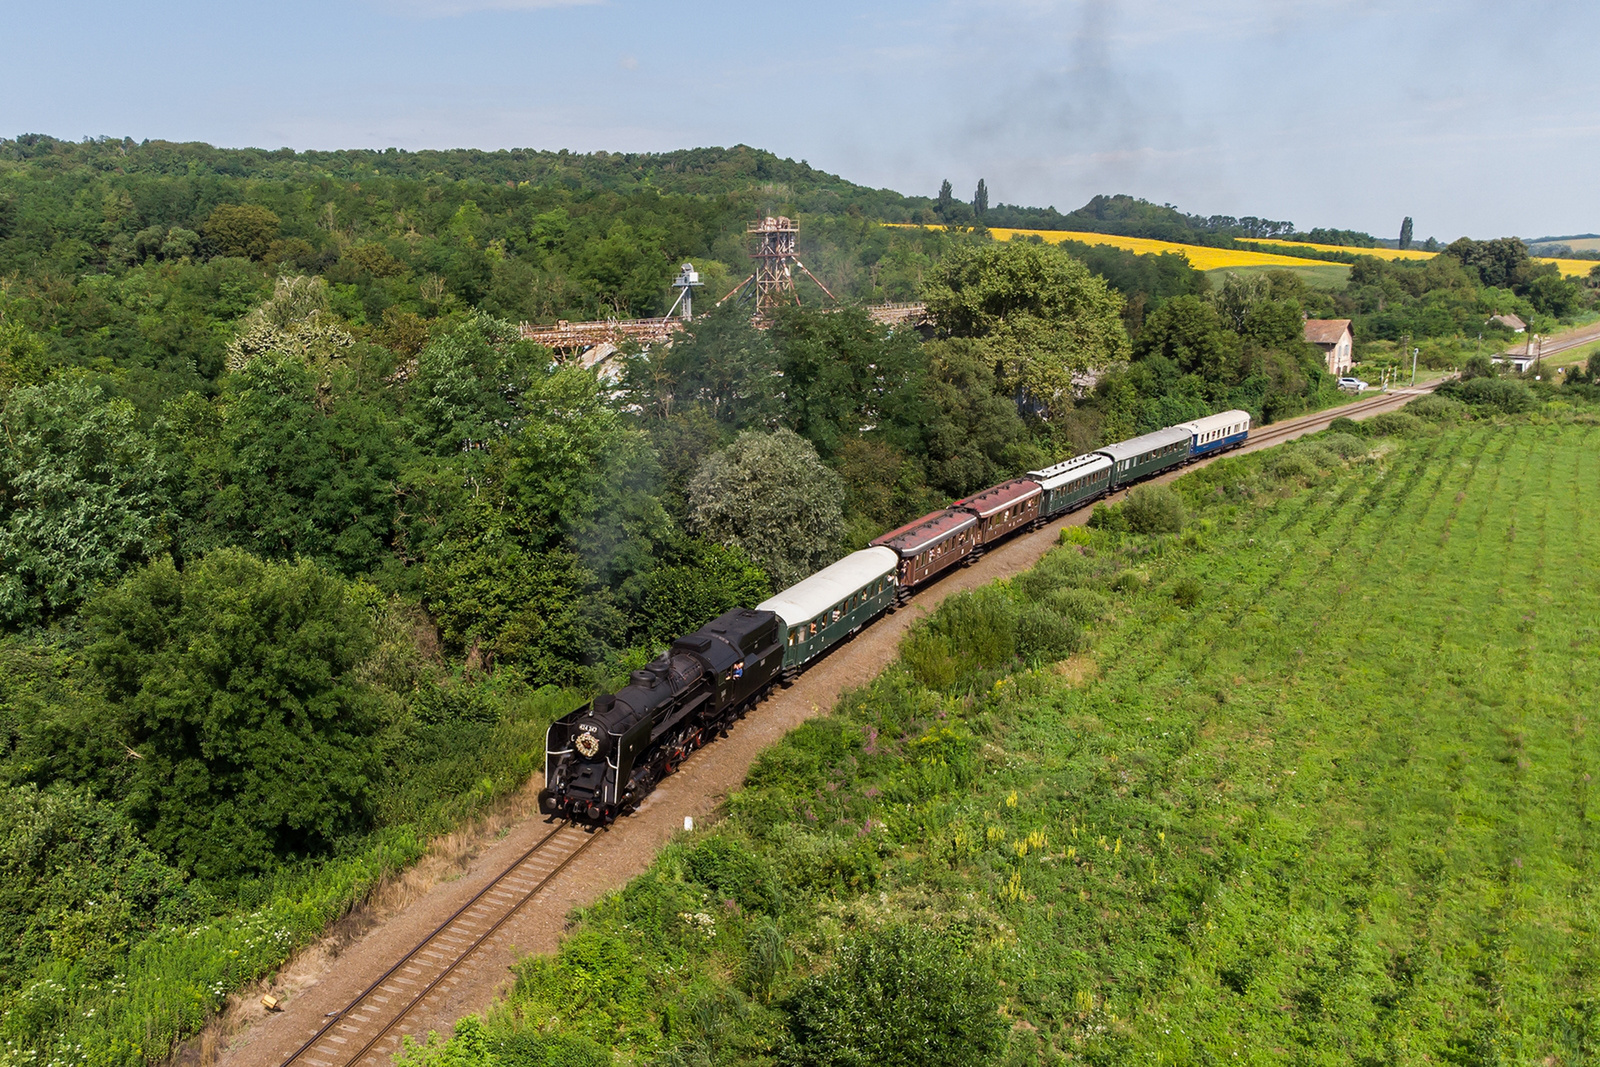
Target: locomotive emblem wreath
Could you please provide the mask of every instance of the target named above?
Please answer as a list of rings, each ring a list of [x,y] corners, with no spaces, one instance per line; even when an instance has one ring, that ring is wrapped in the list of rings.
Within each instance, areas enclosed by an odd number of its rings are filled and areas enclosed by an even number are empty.
[[[580,754],[588,758],[592,758],[599,752],[600,742],[597,734],[586,732],[580,732],[575,739],[575,746]]]

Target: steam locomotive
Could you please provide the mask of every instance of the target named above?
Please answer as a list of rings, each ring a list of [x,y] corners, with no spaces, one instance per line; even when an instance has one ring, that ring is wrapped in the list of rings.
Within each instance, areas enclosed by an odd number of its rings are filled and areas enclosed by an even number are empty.
[[[720,735],[764,698],[784,667],[778,617],[771,611],[736,608],[673,643],[661,656],[630,675],[629,684],[612,695],[604,695],[551,725],[547,738],[546,787],[538,796],[542,814],[605,825],[628,812],[695,749]]]
[[[1249,436],[1250,414],[1235,410],[1155,431],[1002,483],[894,530],[752,609],[736,608],[673,643],[664,654],[631,675],[628,685],[557,720],[547,734],[546,787],[539,795],[541,813],[600,826],[630,811],[695,749],[720,736],[769,694],[775,684],[787,685],[810,663],[956,565],[970,564],[995,542],[1089,504],[1125,486],[1206,456],[1243,446]]]

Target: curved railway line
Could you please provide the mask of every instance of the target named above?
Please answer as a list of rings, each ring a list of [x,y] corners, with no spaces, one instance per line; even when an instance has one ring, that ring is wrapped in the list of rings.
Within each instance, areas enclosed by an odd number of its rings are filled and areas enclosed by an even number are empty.
[[[505,926],[545,890],[586,851],[608,834],[567,823],[553,823],[525,850],[361,990],[345,1007],[326,1012],[317,1024],[299,1032],[309,1035],[279,1063],[281,1067],[378,1067],[389,1062],[406,1035],[417,1037],[438,1022],[445,1001],[462,981],[474,955],[487,947],[505,948]],[[1336,417],[1364,418],[1398,408],[1414,397],[1432,391],[1438,382],[1380,395],[1255,429],[1241,451],[1255,451],[1325,428]],[[1085,520],[1087,508],[1050,522],[1047,531]],[[1190,468],[1179,468],[1150,480],[1168,482]],[[1207,457],[1193,465],[1201,466],[1217,457]],[[294,1012],[305,1026],[305,1011]],[[1118,490],[1110,499],[1119,499],[1126,490]],[[261,1063],[259,1055],[244,1057]],[[1025,533],[1013,541],[1031,539]]]

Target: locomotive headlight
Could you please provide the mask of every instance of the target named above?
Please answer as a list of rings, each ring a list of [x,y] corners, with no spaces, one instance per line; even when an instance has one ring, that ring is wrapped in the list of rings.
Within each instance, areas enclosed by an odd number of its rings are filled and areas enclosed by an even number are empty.
[[[580,754],[586,758],[593,758],[599,753],[601,745],[598,734],[590,732],[579,732],[574,741],[575,747]]]

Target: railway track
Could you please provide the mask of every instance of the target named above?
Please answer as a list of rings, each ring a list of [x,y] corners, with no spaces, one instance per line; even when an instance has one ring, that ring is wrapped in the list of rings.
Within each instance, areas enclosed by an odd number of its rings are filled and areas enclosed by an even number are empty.
[[[281,1063],[281,1067],[381,1067],[391,1060],[409,1029],[403,1024],[426,1008],[430,1000],[448,996],[473,965],[472,957],[480,947],[496,944],[498,931],[602,835],[567,823],[554,824],[535,843],[342,1008],[328,1013],[314,1031]],[[1437,382],[1411,390],[1384,394],[1252,430],[1245,451],[1268,447],[1322,429],[1336,417],[1362,418],[1399,408],[1415,396],[1431,391]],[[1184,467],[1158,477],[1162,482],[1182,475]]]
[[[432,998],[446,996],[462,978],[462,970],[479,947],[492,942],[502,926],[596,841],[600,835],[565,822],[554,826],[516,860],[340,1010],[328,1013],[320,1026],[283,1062],[283,1067],[299,1064],[309,1067],[378,1067],[391,1061],[403,1038],[402,1023]]]

